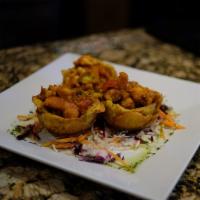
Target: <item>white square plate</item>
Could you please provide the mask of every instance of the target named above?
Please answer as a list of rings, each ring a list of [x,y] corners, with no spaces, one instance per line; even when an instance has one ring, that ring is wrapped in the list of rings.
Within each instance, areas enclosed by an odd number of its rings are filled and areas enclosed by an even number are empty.
[[[33,95],[39,93],[41,85],[45,87],[50,84],[61,83],[62,79],[61,70],[72,66],[73,61],[78,58],[78,55],[72,54],[66,54],[24,80],[5,91],[0,94],[0,147],[4,148],[30,158],[47,164],[82,177],[95,181],[139,197],[161,200],[166,199],[180,177],[198,147],[200,142],[200,117],[200,84],[194,83],[147,72],[119,65],[114,65],[118,71],[123,71],[127,72],[131,80],[136,80],[142,84],[159,91],[164,94],[167,100],[167,104],[173,106],[177,112],[181,114],[180,119],[182,125],[186,126],[186,130],[177,131],[163,147],[153,156],[142,163],[138,168],[136,172],[132,174],[124,171],[98,164],[79,161],[77,158],[52,151],[48,149],[23,141],[19,141],[7,132],[13,122],[18,114],[27,114],[33,107],[31,99]]]

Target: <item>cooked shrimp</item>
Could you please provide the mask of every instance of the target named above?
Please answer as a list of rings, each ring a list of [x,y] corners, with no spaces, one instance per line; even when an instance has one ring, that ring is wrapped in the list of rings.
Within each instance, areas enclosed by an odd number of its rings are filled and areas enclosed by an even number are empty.
[[[107,100],[112,100],[114,102],[120,101],[122,96],[121,95],[120,91],[116,89],[111,89],[109,90],[105,93],[104,98]]]
[[[52,96],[53,97],[49,97],[45,100],[44,105],[45,107],[50,108],[57,110],[62,111],[64,117],[67,118],[74,118],[79,116],[79,112],[78,108],[74,103],[68,102],[64,99],[60,97]]]
[[[121,89],[125,90],[127,88],[128,80],[128,75],[124,72],[120,72],[118,79],[118,85],[119,89]]]
[[[92,66],[100,63],[101,62],[97,59],[89,55],[83,55],[85,56],[81,56],[78,60],[77,59],[74,63],[76,67],[81,66]]]

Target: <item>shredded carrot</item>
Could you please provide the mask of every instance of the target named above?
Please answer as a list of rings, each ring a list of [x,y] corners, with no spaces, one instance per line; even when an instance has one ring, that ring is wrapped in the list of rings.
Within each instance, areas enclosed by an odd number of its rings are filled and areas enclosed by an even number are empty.
[[[185,129],[185,127],[183,125],[177,124],[176,125],[176,129]]]
[[[174,118],[172,115],[164,113],[164,112],[160,110],[159,113],[160,116],[163,120],[161,123],[166,126],[169,127],[177,129],[184,129],[185,127],[176,123],[173,118]]]
[[[160,117],[167,120],[172,121],[173,121],[173,117],[174,118],[172,115],[164,113],[164,112],[160,110],[159,113]]]
[[[75,137],[70,137],[66,138],[58,139],[48,142],[44,143],[43,146],[46,147],[51,146],[53,144],[57,145],[57,144],[61,143],[60,144],[64,143],[68,143],[79,142],[83,140],[89,136],[90,134],[91,136],[91,131],[87,131],[85,134]]]
[[[87,131],[85,134],[81,135],[78,137],[78,141],[80,142],[84,140],[92,134],[92,132],[91,131]]]
[[[72,143],[60,143],[56,144],[52,144],[54,145],[56,149],[68,149],[74,147],[74,144]]]
[[[121,164],[123,165],[121,166],[124,166],[128,168],[129,168],[129,167],[128,163],[121,159],[120,156],[119,156],[111,151],[109,150],[107,150],[108,153],[114,157],[116,161],[117,161]]]
[[[164,120],[162,123],[166,126],[171,127],[175,127],[176,125],[176,123],[174,121],[170,120]]]
[[[73,137],[69,138],[58,139],[48,142],[44,143],[43,146],[47,147],[53,144],[62,143],[60,144],[64,143],[75,142],[77,141],[77,138],[76,137]]]

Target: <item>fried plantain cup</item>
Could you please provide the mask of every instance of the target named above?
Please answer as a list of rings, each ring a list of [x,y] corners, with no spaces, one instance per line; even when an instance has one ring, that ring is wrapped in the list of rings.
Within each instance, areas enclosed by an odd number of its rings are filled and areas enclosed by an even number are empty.
[[[157,107],[156,103],[151,104],[146,106],[133,109],[127,109],[122,106],[118,104],[113,103],[111,100],[109,100],[105,102],[105,105],[106,111],[104,115],[106,122],[113,127],[118,129],[129,130],[143,129],[153,122],[157,117],[158,112],[157,111]]]
[[[156,91],[150,89],[142,86],[135,82],[128,82],[128,75],[122,72],[117,79],[108,82],[104,84],[104,92],[103,96],[105,101],[105,110],[104,117],[108,124],[116,129],[131,130],[143,129],[149,125],[157,118],[159,109],[162,102],[162,95]]]
[[[63,98],[64,97],[53,96],[53,95],[46,98],[41,99],[41,95],[37,95],[32,98],[33,102],[37,108],[37,115],[40,122],[42,126],[48,130],[50,132],[56,135],[72,134],[75,133],[83,131],[91,127],[96,118],[97,114],[103,112],[104,112],[105,108],[103,104],[97,98],[93,98],[93,101],[88,103],[88,98],[84,101],[79,101],[79,107],[74,103],[70,103]],[[88,104],[87,106],[83,104]],[[48,93],[50,92],[45,92]]]

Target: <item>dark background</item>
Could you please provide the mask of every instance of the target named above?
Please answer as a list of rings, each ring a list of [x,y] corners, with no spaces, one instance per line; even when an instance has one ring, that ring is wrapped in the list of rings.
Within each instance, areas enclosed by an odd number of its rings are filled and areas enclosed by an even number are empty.
[[[166,42],[173,43],[197,54],[200,54],[200,13],[198,4],[191,1],[184,3],[184,1],[173,1],[171,4],[170,1],[131,0],[60,0],[0,0],[0,49],[5,48],[23,45],[62,39],[67,39],[74,38],[93,33],[95,33],[116,30],[124,28],[131,28],[144,27],[146,31]]]

